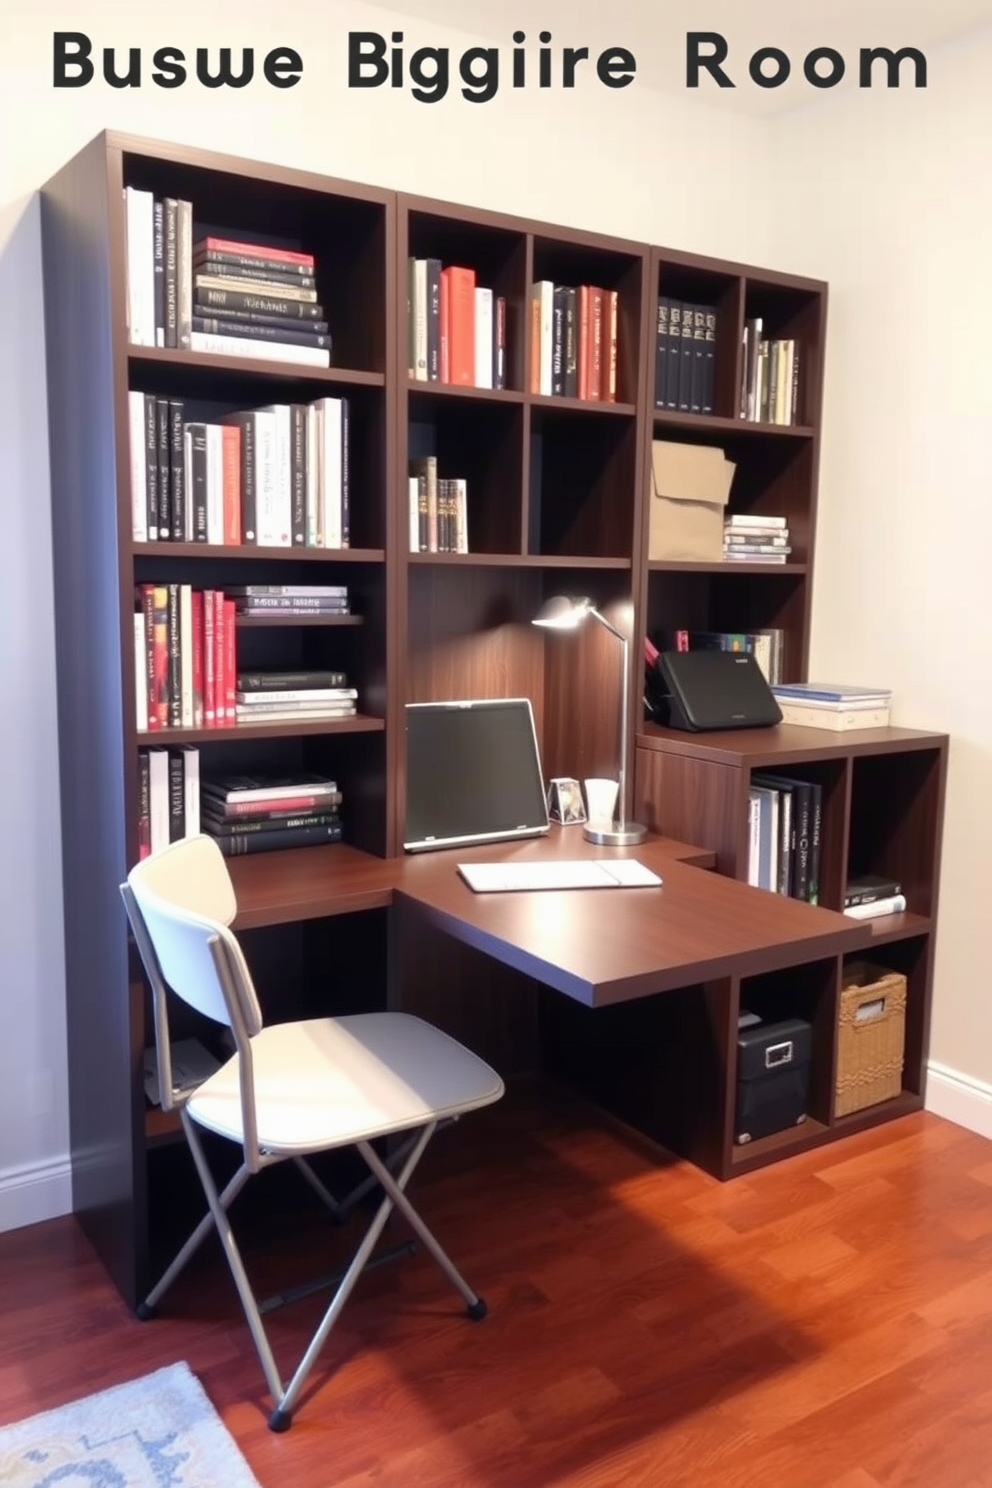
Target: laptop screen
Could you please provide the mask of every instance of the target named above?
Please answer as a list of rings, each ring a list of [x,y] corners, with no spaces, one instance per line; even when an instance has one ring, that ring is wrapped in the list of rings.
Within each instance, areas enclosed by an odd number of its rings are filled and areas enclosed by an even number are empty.
[[[406,823],[403,846],[410,852],[460,844],[534,835],[548,831],[547,803],[531,705],[527,698],[407,704],[406,709]]]

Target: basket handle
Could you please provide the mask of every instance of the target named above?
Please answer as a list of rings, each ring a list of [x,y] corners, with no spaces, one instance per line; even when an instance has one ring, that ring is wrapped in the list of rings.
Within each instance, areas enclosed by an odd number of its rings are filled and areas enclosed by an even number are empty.
[[[860,1004],[855,1013],[855,1022],[864,1022],[881,1015],[885,1009],[887,998],[883,995]]]

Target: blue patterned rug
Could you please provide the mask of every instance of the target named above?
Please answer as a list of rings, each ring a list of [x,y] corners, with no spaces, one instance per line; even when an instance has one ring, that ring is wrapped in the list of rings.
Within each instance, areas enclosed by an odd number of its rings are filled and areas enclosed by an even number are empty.
[[[0,1483],[5,1488],[260,1488],[258,1483],[199,1383],[185,1363],[177,1363],[145,1376],[0,1429]]]

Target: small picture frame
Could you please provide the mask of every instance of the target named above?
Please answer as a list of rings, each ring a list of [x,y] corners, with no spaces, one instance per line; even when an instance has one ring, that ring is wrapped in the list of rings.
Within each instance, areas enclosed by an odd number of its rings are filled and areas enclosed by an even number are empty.
[[[581,787],[577,779],[561,777],[551,780],[548,795],[548,811],[550,819],[565,825],[585,822],[587,818]]]

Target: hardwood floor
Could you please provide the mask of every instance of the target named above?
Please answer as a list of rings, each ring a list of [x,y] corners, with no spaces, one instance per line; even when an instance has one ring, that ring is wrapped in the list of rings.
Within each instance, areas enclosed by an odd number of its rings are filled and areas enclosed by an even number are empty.
[[[491,1308],[484,1324],[470,1323],[433,1263],[420,1253],[365,1276],[315,1369],[291,1432],[276,1437],[266,1429],[267,1396],[233,1292],[214,1246],[167,1297],[161,1318],[143,1325],[127,1314],[71,1218],[0,1237],[0,1421],[13,1420],[183,1357],[198,1374],[264,1488],[330,1488],[786,1488],[989,1488],[992,1472],[992,1144],[926,1113],[722,1185],[680,1162],[657,1165],[630,1135],[604,1125],[591,1110],[532,1090],[438,1138],[438,1152],[416,1187],[418,1204]],[[314,1224],[276,1247],[270,1234],[247,1250],[248,1267],[262,1289],[307,1276],[343,1250],[341,1234]],[[270,1317],[277,1357],[288,1372],[322,1304],[312,1297]]]

